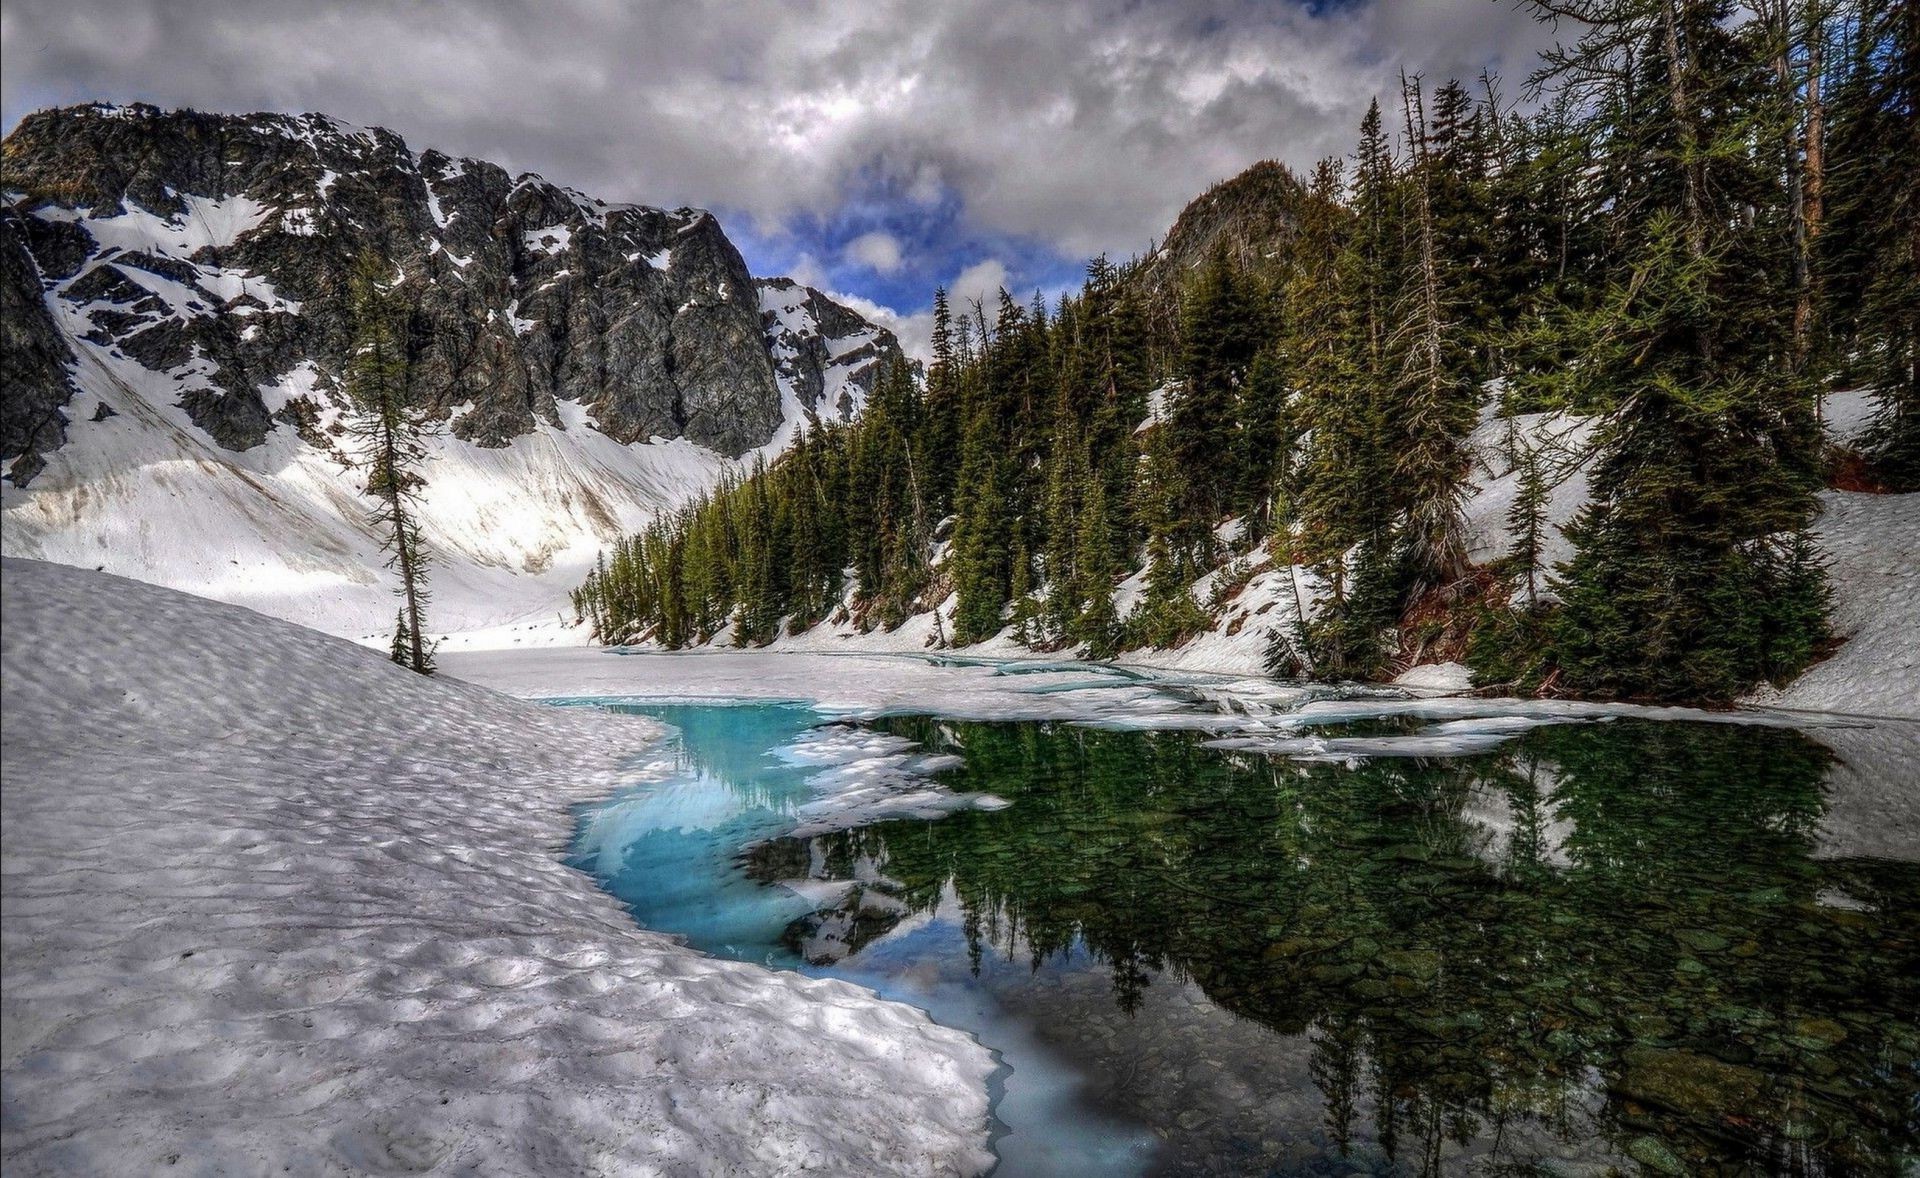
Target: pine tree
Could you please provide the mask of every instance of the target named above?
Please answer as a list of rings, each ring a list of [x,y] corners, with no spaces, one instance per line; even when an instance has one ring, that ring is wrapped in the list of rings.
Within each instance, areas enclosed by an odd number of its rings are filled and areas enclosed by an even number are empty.
[[[1189,590],[1196,575],[1189,538],[1194,526],[1182,515],[1182,505],[1189,502],[1187,482],[1173,454],[1169,430],[1157,426],[1150,434],[1139,493],[1139,514],[1148,526],[1146,592],[1136,612],[1127,622],[1135,641],[1159,648],[1173,647],[1207,626],[1207,619]]]
[[[1082,604],[1080,613],[1072,623],[1072,637],[1087,644],[1089,655],[1094,658],[1106,658],[1112,656],[1118,633],[1118,622],[1114,602],[1114,574],[1111,529],[1103,480],[1090,470],[1085,472],[1086,481],[1076,539],[1077,565],[1077,597]]]
[[[958,600],[954,617],[954,641],[963,646],[987,640],[999,631],[1009,588],[1005,506],[1002,497],[999,458],[1000,443],[990,414],[981,410],[969,420],[958,486],[951,569]]]
[[[1250,366],[1239,408],[1240,428],[1237,437],[1240,449],[1236,463],[1240,479],[1235,509],[1247,522],[1247,538],[1254,541],[1266,534],[1271,521],[1271,506],[1278,477],[1291,449],[1292,441],[1287,403],[1289,393],[1285,362],[1277,346],[1264,348]]]
[[[1186,472],[1189,500],[1181,509],[1209,531],[1235,500],[1242,484],[1238,461],[1246,452],[1238,436],[1240,388],[1264,336],[1259,300],[1222,245],[1216,246],[1182,307],[1182,382],[1167,421],[1173,456]]]
[[[931,345],[932,363],[926,374],[926,415],[915,439],[916,459],[929,509],[937,518],[951,508],[960,464],[962,415],[957,369],[959,364],[948,296],[945,288],[935,288]]]
[[[396,623],[390,645],[390,661],[402,666],[410,665],[412,654],[412,643],[411,632],[407,623],[407,613],[403,606],[396,614]]]
[[[1840,342],[1847,375],[1875,390],[1878,413],[1864,444],[1883,481],[1894,491],[1920,491],[1920,181],[1920,19],[1914,4],[1891,0],[1857,0],[1857,16],[1831,102],[1831,148],[1824,225],[1815,219],[1817,284],[1824,297],[1821,317]]]
[[[1395,473],[1406,516],[1405,537],[1417,592],[1450,584],[1464,575],[1467,566],[1464,511],[1470,462],[1466,440],[1476,421],[1477,398],[1468,354],[1458,341],[1461,329],[1457,316],[1458,295],[1452,278],[1461,267],[1443,256],[1435,197],[1465,183],[1436,151],[1426,121],[1421,84],[1402,75],[1407,140],[1411,147],[1410,183],[1414,244],[1408,256],[1407,282],[1391,347],[1398,356],[1394,423],[1400,436],[1395,452]],[[1456,87],[1447,99],[1448,145],[1457,135],[1464,95]]]
[[[1548,504],[1550,489],[1541,455],[1537,446],[1525,446],[1517,458],[1518,481],[1514,499],[1505,520],[1512,540],[1510,559],[1521,581],[1521,592],[1525,608],[1532,609],[1538,601],[1538,583],[1548,524]]]
[[[421,674],[434,673],[433,648],[423,634],[428,588],[428,558],[418,523],[419,493],[424,481],[419,471],[429,456],[424,439],[432,431],[428,417],[408,403],[408,357],[403,325],[405,310],[386,277],[387,266],[369,253],[358,263],[353,281],[352,305],[355,333],[346,373],[346,388],[355,410],[350,429],[360,445],[367,478],[366,490],[377,502],[369,521],[381,532],[389,566],[400,575],[401,625],[396,627],[394,650],[405,649],[404,665]]]
[[[1767,602],[1789,580],[1819,576],[1802,562],[1769,555],[1778,537],[1804,534],[1812,516],[1817,436],[1809,387],[1780,361],[1792,353],[1790,267],[1780,267],[1777,241],[1730,205],[1738,191],[1777,191],[1751,150],[1733,148],[1766,92],[1750,84],[1762,55],[1728,24],[1725,0],[1582,0],[1586,36],[1552,63],[1551,77],[1564,86],[1626,90],[1623,101],[1596,105],[1586,131],[1633,165],[1629,187],[1610,210],[1621,239],[1606,297],[1581,325],[1580,378],[1601,385],[1590,396],[1612,406],[1600,433],[1589,507],[1568,532],[1577,549],[1557,588],[1565,606],[1555,627],[1554,654],[1567,687],[1599,696],[1732,699],[1819,641],[1798,613],[1781,629]],[[1612,119],[1621,106],[1659,111],[1624,131]]]

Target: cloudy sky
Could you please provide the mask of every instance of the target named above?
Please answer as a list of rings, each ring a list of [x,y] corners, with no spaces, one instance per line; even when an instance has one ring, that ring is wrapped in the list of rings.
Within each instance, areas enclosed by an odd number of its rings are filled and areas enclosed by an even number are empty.
[[[356,3],[303,0],[7,0],[0,12],[0,114],[8,128],[33,109],[101,98],[228,111],[316,111],[397,130],[414,146],[488,158],[610,199],[715,208],[757,274],[784,273],[898,314],[905,337],[921,337],[934,284],[974,296],[1004,284],[1023,294],[1068,285],[1090,255],[1139,253],[1196,193],[1263,157],[1301,166],[1347,148],[1369,97],[1392,91],[1400,67],[1438,80],[1491,67],[1519,82],[1547,34],[1508,0],[844,0],[372,0]]]

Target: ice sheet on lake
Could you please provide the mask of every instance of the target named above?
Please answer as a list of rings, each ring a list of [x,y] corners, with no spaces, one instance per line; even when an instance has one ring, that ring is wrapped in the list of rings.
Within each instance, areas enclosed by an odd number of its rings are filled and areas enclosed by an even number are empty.
[[[1113,667],[1069,662],[1003,661],[883,654],[826,654],[767,651],[635,652],[551,649],[449,655],[442,662],[452,673],[529,697],[594,696],[660,700],[773,699],[808,701],[829,715],[858,718],[917,713],[958,719],[1061,721],[1122,730],[1184,730],[1208,733],[1217,747],[1247,749],[1311,760],[1446,756],[1484,752],[1538,725],[1602,721],[1622,717],[1819,729],[1865,722],[1856,719],[1759,710],[1719,711],[1575,701],[1421,697],[1390,687],[1328,688],[1253,678]],[[1425,723],[1405,733],[1358,736],[1328,730],[1355,723],[1379,720]]]
[[[993,794],[955,792],[929,775],[963,763],[956,755],[923,753],[915,741],[850,725],[829,725],[809,730],[774,755],[797,764],[823,766],[807,782],[816,795],[796,811],[792,836],[805,837],[896,819],[933,819],[965,809],[1000,809],[1010,804]]]

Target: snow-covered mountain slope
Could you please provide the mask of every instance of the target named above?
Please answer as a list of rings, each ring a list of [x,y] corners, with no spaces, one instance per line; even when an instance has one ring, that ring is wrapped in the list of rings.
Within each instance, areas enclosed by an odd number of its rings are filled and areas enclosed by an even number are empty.
[[[83,570],[9,559],[0,570],[7,622],[0,648],[6,787],[0,798],[4,907],[5,1118],[0,1156],[8,1174],[583,1174],[967,1174],[987,1169],[989,1052],[969,1036],[849,984],[707,957],[638,927],[618,902],[558,858],[571,833],[570,806],[646,776],[626,769],[659,732],[648,720],[527,704],[445,677],[426,679],[387,664],[379,654],[242,609]]]
[[[341,420],[348,406],[339,380],[353,331],[346,281],[355,256],[372,249],[393,263],[410,310],[411,394],[445,423],[427,473],[425,535],[436,554],[434,631],[460,631],[555,615],[602,545],[713,484],[732,465],[784,449],[809,413],[844,419],[900,353],[894,337],[819,293],[782,279],[756,282],[709,213],[611,204],[482,162],[414,152],[388,131],[350,127],[322,116],[226,116],[97,105],[31,115],[5,142],[7,206],[0,214],[0,296],[5,296],[6,384],[0,391],[0,540],[6,552],[99,568],[232,601],[340,633],[364,637],[389,625],[395,602]]]

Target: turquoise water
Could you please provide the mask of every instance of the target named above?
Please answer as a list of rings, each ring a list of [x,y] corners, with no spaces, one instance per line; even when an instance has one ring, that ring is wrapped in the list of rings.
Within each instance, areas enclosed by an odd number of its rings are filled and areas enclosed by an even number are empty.
[[[1005,1061],[995,1092],[1002,1174],[1349,1174],[1453,1172],[1902,1173],[1920,1154],[1920,867],[1889,860],[1819,856],[1833,756],[1795,731],[1633,721],[1535,729],[1494,753],[1452,758],[1312,765],[1205,748],[1194,734],[891,718],[864,727],[955,758],[942,782],[1006,799],[1008,807],[785,838],[818,770],[779,755],[823,719],[801,705],[629,706],[676,727],[666,779],[581,810],[576,860],[632,908],[638,920],[717,954],[857,981],[976,1034]]]

